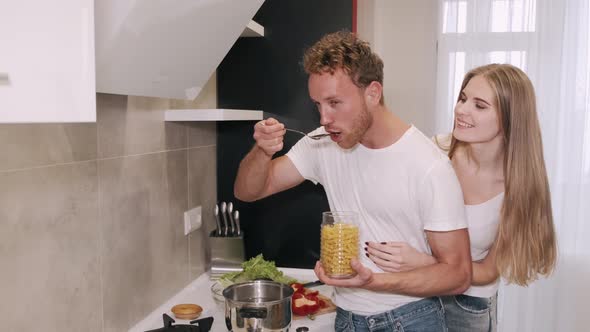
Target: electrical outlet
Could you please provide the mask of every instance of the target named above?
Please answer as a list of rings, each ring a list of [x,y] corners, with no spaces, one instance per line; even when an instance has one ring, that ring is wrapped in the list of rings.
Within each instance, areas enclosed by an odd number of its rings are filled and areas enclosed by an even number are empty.
[[[201,216],[202,206],[198,206],[194,208],[185,212],[184,215],[184,234],[187,235],[195,230],[200,228],[202,224],[202,214]]]

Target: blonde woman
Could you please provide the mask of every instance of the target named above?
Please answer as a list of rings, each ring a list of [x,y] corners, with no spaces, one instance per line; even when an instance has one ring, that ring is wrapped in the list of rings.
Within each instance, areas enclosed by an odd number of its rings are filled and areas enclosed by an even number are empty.
[[[556,263],[556,245],[549,188],[544,161],[540,129],[537,117],[534,89],[526,74],[515,66],[492,64],[476,68],[467,73],[463,81],[455,109],[455,121],[452,135],[436,137],[436,142],[448,155],[461,184],[469,229],[473,270],[472,286],[460,295],[443,297],[444,310],[449,331],[496,331],[496,301],[500,275],[509,283],[526,286],[539,276],[550,274]],[[367,242],[366,255],[378,266],[388,272],[405,271],[437,262],[432,256],[420,253],[406,243],[396,242]]]

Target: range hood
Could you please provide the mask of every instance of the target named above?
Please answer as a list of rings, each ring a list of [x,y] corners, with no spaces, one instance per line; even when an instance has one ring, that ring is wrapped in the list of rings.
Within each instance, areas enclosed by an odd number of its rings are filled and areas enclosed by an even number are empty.
[[[251,19],[265,0],[100,0],[95,2],[96,90],[105,93],[191,100],[196,98],[207,81],[235,42],[245,29],[252,32]]]

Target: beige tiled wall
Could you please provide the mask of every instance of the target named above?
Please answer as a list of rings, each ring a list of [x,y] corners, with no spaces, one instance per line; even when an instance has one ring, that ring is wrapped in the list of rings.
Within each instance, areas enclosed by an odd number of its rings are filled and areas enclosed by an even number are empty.
[[[97,124],[56,124],[0,125],[0,295],[1,331],[32,331],[40,328],[45,331],[125,331],[186,285],[206,269],[206,232],[213,228],[212,213],[216,198],[216,131],[214,122],[184,123],[168,123],[163,121],[165,109],[171,107],[194,106],[194,103],[181,103],[164,99],[97,94]],[[183,212],[198,205],[202,206],[205,226],[188,236],[183,235]]]

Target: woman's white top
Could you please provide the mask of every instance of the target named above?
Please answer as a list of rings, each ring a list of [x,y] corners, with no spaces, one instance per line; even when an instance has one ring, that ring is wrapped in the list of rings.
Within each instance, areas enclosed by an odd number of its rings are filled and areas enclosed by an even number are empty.
[[[465,213],[468,225],[468,229],[470,240],[472,261],[478,261],[484,259],[495,240],[499,225],[501,209],[505,193],[501,193],[485,202],[473,205],[465,205]],[[495,295],[499,287],[500,277],[496,281],[484,286],[470,286],[463,294],[478,297],[491,297]],[[434,140],[441,149],[446,153],[451,141],[451,134],[446,135],[438,135]]]
[[[468,230],[470,239],[472,260],[477,261],[485,258],[495,239],[498,229],[500,218],[500,212],[504,196],[504,192],[489,200],[483,203],[474,205],[465,205],[465,211],[468,224]],[[496,294],[499,286],[500,277],[494,283],[482,286],[472,286],[463,293],[466,295],[481,297],[490,297]]]

